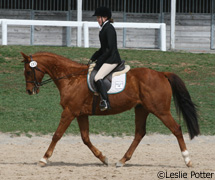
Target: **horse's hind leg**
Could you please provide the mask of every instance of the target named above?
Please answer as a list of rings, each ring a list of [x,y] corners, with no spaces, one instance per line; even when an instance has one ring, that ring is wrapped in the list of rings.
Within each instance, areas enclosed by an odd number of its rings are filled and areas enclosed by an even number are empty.
[[[72,121],[75,117],[71,114],[70,110],[66,108],[67,109],[64,109],[63,113],[62,113],[60,122],[58,127],[52,139],[52,141],[48,149],[43,157],[39,162],[40,167],[41,166],[45,166],[47,163],[48,157],[49,159],[52,155],[55,147],[57,143],[61,138],[66,130],[68,128]]]
[[[186,144],[185,144],[182,132],[180,125],[178,125],[178,124],[173,118],[170,112],[166,113],[158,114],[155,115],[165,124],[165,126],[169,128],[171,132],[175,135],[178,141],[181,151],[183,157],[186,165],[189,167],[193,166],[192,165],[192,163],[189,157],[189,152],[187,151]]]
[[[135,106],[135,137],[132,143],[127,151],[123,157],[116,165],[116,167],[122,167],[125,163],[126,161],[130,160],[136,148],[140,142],[143,137],[145,136],[146,132],[146,120],[149,113],[140,105],[139,104],[136,108]]]
[[[81,134],[82,139],[85,145],[89,146],[88,147],[98,159],[106,165],[108,165],[108,159],[104,156],[102,154],[102,152],[101,152],[94,146],[92,144],[89,137],[89,123],[88,116],[81,116],[77,117],[77,119],[79,126]]]

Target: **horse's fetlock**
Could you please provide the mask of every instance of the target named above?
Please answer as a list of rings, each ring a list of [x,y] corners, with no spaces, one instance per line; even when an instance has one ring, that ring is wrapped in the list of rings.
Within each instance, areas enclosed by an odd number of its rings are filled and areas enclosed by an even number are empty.
[[[132,155],[130,153],[129,155],[125,155],[126,162],[127,161],[129,161],[130,160]]]
[[[101,151],[97,156],[97,158],[100,158],[98,159],[103,160],[104,158],[103,154],[102,153]]]

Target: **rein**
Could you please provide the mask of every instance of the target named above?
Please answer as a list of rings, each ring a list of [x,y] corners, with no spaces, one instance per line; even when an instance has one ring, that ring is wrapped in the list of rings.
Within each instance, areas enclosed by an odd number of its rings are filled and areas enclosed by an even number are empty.
[[[34,83],[35,87],[37,88],[44,85],[49,83],[53,81],[57,81],[62,79],[66,79],[72,76],[83,75],[85,74],[79,74],[81,73],[89,70],[87,69],[85,69],[77,73],[73,73],[68,75],[57,78],[54,79],[50,78],[41,82],[38,82],[36,76],[36,72],[35,70],[42,72],[44,74],[46,73],[44,72],[40,69],[37,66],[37,62],[33,60],[32,55],[30,55],[31,61],[32,62],[26,62],[30,64],[30,68],[32,69],[34,77],[34,81],[26,81],[26,83]]]

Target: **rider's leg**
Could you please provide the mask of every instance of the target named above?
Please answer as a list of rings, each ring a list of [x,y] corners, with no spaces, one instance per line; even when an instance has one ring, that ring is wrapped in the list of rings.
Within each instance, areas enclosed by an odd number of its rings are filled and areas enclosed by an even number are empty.
[[[103,79],[100,79],[95,82],[95,83],[98,91],[101,97],[100,108],[101,111],[106,111],[104,110],[110,109],[110,105],[107,92],[106,88],[104,84]]]
[[[100,79],[102,79],[109,74],[112,70],[116,68],[118,64],[112,64],[104,63],[100,68],[97,73],[94,79],[95,81],[95,82]]]
[[[100,104],[100,108],[102,112],[103,111],[110,108],[110,103],[109,103],[107,91],[105,86],[103,82],[103,78],[109,74],[118,64],[110,64],[104,63],[99,70],[96,75],[94,81],[95,79],[95,82],[97,89],[101,96],[102,100]]]

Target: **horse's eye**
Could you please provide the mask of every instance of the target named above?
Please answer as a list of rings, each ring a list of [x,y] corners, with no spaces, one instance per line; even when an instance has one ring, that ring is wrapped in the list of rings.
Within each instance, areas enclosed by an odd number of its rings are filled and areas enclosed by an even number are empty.
[[[31,75],[32,72],[31,71],[27,71],[26,73],[27,75]]]

